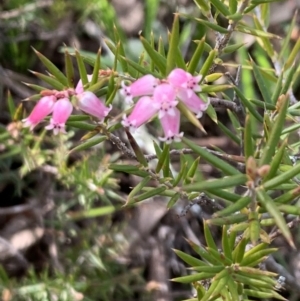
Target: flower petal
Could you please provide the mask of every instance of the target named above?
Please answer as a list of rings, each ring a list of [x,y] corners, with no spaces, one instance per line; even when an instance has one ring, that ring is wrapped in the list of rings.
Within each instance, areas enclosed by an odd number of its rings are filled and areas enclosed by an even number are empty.
[[[147,96],[142,96],[138,101],[134,107],[131,113],[128,117],[124,116],[123,117],[122,125],[125,127],[128,127],[132,129],[135,129],[139,127],[143,124],[149,121],[158,111],[158,107],[154,105],[153,104],[153,100],[151,97]]]
[[[102,122],[106,116],[107,116],[110,111],[112,107],[106,107],[102,101],[93,93],[89,91],[85,91],[77,96],[78,100],[78,108],[84,112],[97,118]]]
[[[30,127],[31,130],[39,123],[48,115],[52,113],[56,98],[56,97],[52,95],[50,96],[45,96],[41,98],[33,109],[30,115],[26,118],[22,120],[24,122],[23,126],[26,127]]]

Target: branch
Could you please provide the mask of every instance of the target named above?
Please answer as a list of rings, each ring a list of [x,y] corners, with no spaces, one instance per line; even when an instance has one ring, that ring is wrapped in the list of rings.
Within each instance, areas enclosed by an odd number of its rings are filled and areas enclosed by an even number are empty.
[[[121,139],[113,134],[107,131],[104,133],[106,134],[108,139],[115,145],[117,146],[117,147],[123,154],[132,159],[137,160],[137,158],[133,151],[127,147],[125,143],[121,141]],[[102,130],[104,130],[103,127]]]
[[[214,108],[218,108],[219,107],[227,109],[229,109],[234,112],[237,113],[238,113],[242,112],[242,108],[235,103],[235,102],[224,99],[219,98],[209,97],[210,102]]]
[[[227,45],[237,24],[239,22],[234,20],[227,26],[228,33],[221,35],[217,35],[217,39],[215,47],[216,48],[214,49],[218,51],[218,56],[220,55],[223,50]],[[237,14],[242,13],[248,5],[249,1],[250,0],[244,0],[241,4],[237,12]],[[213,73],[215,69],[217,66],[218,65],[214,63],[211,67],[209,71],[209,74]]]
[[[287,223],[287,225],[289,229],[293,229],[294,228],[300,224],[300,217],[298,217],[291,221],[292,222]],[[278,237],[282,235],[281,231],[278,228],[277,230],[272,233],[271,233],[269,237],[271,241]]]
[[[0,19],[5,20],[18,17],[24,14],[35,10],[39,8],[42,8],[51,6],[53,4],[53,0],[47,0],[43,1],[40,1],[36,3],[28,4],[21,7],[20,8],[7,11],[0,13]]]

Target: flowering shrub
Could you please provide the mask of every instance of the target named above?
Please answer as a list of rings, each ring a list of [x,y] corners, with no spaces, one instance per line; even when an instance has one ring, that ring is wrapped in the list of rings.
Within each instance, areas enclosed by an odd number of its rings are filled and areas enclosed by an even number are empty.
[[[109,164],[109,172],[122,172],[140,177],[140,181],[130,192],[121,205],[130,205],[159,196],[168,198],[167,208],[173,208],[179,200],[187,204],[180,217],[194,204],[208,204],[213,212],[208,218],[203,217],[203,228],[205,244],[189,239],[188,243],[197,255],[193,256],[179,250],[174,251],[192,270],[190,274],[172,279],[177,282],[190,284],[195,289],[197,297],[188,300],[244,300],[274,298],[286,301],[279,290],[285,285],[281,269],[274,262],[269,271],[262,265],[277,250],[270,245],[276,237],[283,236],[292,249],[296,247],[290,230],[299,223],[300,210],[297,205],[300,193],[299,186],[300,166],[298,162],[299,142],[288,143],[291,135],[300,128],[298,120],[299,112],[297,102],[292,89],[299,71],[297,56],[300,46],[299,40],[287,56],[286,48],[291,36],[290,31],[282,45],[283,50],[278,53],[273,49],[270,39],[279,37],[268,32],[267,16],[270,11],[270,1],[202,1],[194,0],[201,11],[203,19],[182,15],[189,18],[215,33],[216,41],[212,46],[207,43],[205,36],[195,42],[195,49],[188,60],[182,54],[179,48],[180,38],[179,15],[175,14],[166,54],[163,43],[139,37],[147,55],[142,54],[138,62],[130,59],[116,29],[114,43],[107,40],[106,44],[115,58],[110,70],[102,70],[100,50],[92,62],[77,50],[65,50],[66,75],[40,53],[36,53],[51,75],[34,74],[53,87],[52,91],[41,86],[31,85],[39,93],[26,100],[39,100],[30,115],[23,120],[23,126],[33,129],[51,114],[46,130],[53,130],[54,134],[64,133],[66,126],[86,130],[82,143],[71,151],[86,150],[107,140],[115,144],[124,156],[134,160],[137,164],[127,164],[121,161]],[[180,129],[181,117],[187,118],[194,130],[205,132],[205,128],[199,120],[205,113],[239,150],[236,154],[228,154],[223,151],[201,147],[183,135]],[[232,66],[236,68],[235,77],[227,72],[216,72],[220,66],[221,70],[233,65],[222,60],[225,54],[243,51],[245,45],[234,40],[234,31],[253,36],[272,65],[264,68],[251,59]],[[152,143],[155,153],[149,153],[137,143],[131,133],[157,117],[165,135]],[[241,73],[245,74],[250,68],[259,93],[253,95],[253,91],[240,84]],[[200,158],[218,172],[213,178],[205,179],[198,165]],[[216,111],[219,107],[226,109],[232,126],[229,130],[219,119]],[[80,79],[74,88],[74,72],[71,56],[76,57]],[[222,237],[220,241],[211,233],[210,224],[221,227]],[[131,149],[115,131],[122,128],[126,132]],[[176,171],[172,165],[173,156],[180,156],[180,166]],[[121,103],[132,107],[121,112],[117,101],[121,98]],[[93,67],[93,73],[88,75],[85,66],[85,60]],[[247,25],[243,19],[247,15],[253,19],[253,25]],[[296,282],[286,273],[290,287]],[[227,21],[228,27],[222,27],[218,20]],[[76,108],[87,114],[74,114]],[[198,156],[192,160],[186,156],[192,154]],[[173,141],[177,142],[172,150],[170,145]],[[270,232],[268,226],[274,227],[275,231]],[[292,218],[287,223],[286,215]]]
[[[106,107],[100,99],[93,93],[88,91],[84,92],[81,81],[79,81],[75,90],[69,89],[65,91],[46,91],[42,94],[46,94],[49,96],[43,96],[38,102],[31,113],[27,118],[23,119],[24,127],[29,127],[32,131],[36,125],[43,121],[46,116],[52,113],[52,117],[50,120],[50,124],[45,128],[48,130],[53,130],[55,135],[60,132],[65,133],[65,125],[73,110],[73,106],[69,98],[76,95],[76,106],[84,112],[99,119],[99,122],[103,122],[104,119],[108,114],[111,108]]]
[[[193,77],[191,74],[179,68],[175,68],[169,75],[166,80],[160,80],[151,75],[146,75],[137,80],[128,87],[123,82],[121,93],[124,96],[127,103],[133,103],[132,98],[149,94],[153,97],[145,96],[139,99],[132,112],[129,117],[124,116],[122,123],[123,126],[134,130],[154,117],[157,113],[164,131],[165,135],[161,140],[169,144],[174,140],[180,143],[183,132],[179,133],[180,123],[180,113],[176,106],[180,100],[193,112],[197,114],[197,118],[200,118],[209,105],[199,98],[195,92],[201,91],[200,85],[198,84],[202,77],[201,75]]]
[[[175,68],[169,75],[166,80],[160,80],[151,75],[146,75],[136,80],[130,86],[126,86],[122,81],[122,88],[120,92],[124,99],[129,104],[133,104],[133,98],[142,96],[135,105],[131,113],[127,118],[124,114],[122,125],[129,128],[133,131],[150,120],[157,114],[161,122],[165,135],[161,140],[169,144],[174,140],[180,143],[183,132],[179,133],[180,123],[180,113],[176,106],[180,100],[186,105],[188,109],[195,113],[197,118],[201,117],[203,113],[207,108],[209,103],[205,103],[195,92],[202,91],[199,83],[202,78],[201,74],[194,77],[189,73],[179,68]],[[37,104],[28,118],[23,119],[25,127],[30,127],[31,130],[47,116],[52,113],[52,117],[49,124],[46,129],[54,131],[54,135],[60,132],[65,132],[65,124],[72,112],[73,108],[69,98],[76,95],[76,105],[79,109],[103,122],[105,118],[111,110],[112,106],[106,107],[100,99],[93,93],[89,91],[85,91],[81,79],[74,90],[70,89],[61,92],[55,91],[46,91],[47,96],[42,97]],[[93,75],[88,75],[90,81]]]

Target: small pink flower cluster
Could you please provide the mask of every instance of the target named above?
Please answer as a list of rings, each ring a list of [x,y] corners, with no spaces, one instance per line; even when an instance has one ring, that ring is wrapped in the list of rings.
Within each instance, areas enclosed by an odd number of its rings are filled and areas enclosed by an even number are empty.
[[[196,93],[202,90],[199,85],[202,75],[194,76],[180,68],[176,68],[170,73],[166,79],[160,80],[151,75],[145,75],[128,86],[122,83],[121,94],[125,97],[125,101],[130,104],[133,104],[133,97],[140,97],[129,116],[123,116],[122,125],[129,128],[133,131],[150,120],[157,114],[162,126],[165,136],[158,138],[162,141],[169,143],[173,141],[179,142],[184,134],[180,131],[180,112],[176,107],[180,100],[186,105],[188,109],[196,114],[197,118],[201,117],[208,106]]]
[[[65,133],[65,124],[73,110],[73,105],[69,98],[76,94],[77,101],[76,105],[80,110],[97,118],[98,118],[101,123],[111,110],[111,107],[106,107],[103,102],[93,93],[89,91],[84,91],[82,82],[80,79],[75,89],[70,89],[63,91],[59,91],[53,90],[49,91],[47,90],[42,93],[43,97],[38,102],[29,116],[25,119],[23,119],[24,127],[29,127],[31,130],[47,116],[52,113],[52,117],[48,126],[46,126],[46,130],[53,130],[55,135],[60,132]],[[91,80],[92,75],[87,78]]]

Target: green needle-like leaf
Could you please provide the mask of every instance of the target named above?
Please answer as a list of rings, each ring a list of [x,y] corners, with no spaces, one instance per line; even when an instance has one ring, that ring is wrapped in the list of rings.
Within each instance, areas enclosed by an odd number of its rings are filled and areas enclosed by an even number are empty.
[[[256,245],[258,240],[260,236],[260,231],[261,229],[258,217],[258,212],[250,212],[249,215],[249,228],[250,238],[252,245]]]
[[[204,233],[207,246],[212,249],[214,249],[217,253],[218,251],[218,249],[212,235],[208,225],[206,221],[204,219],[203,221]]]
[[[252,156],[254,155],[254,148],[252,136],[252,125],[251,127],[252,121],[249,114],[246,115],[246,116],[244,132],[244,150],[245,158],[247,159]]]
[[[212,278],[215,274],[216,273],[211,273],[201,272],[203,273],[199,273],[187,276],[180,277],[171,279],[171,281],[182,283],[192,283],[194,282]]]
[[[67,50],[65,50],[65,65],[66,75],[67,79],[68,87],[73,88],[74,86],[74,71],[73,64],[71,56]]]
[[[157,173],[161,172],[160,171],[163,167],[166,160],[167,156],[169,156],[170,147],[169,144],[164,144],[164,146],[163,150],[161,154],[158,158],[159,158],[156,168],[155,172]]]
[[[170,199],[167,204],[167,209],[169,209],[173,207],[179,199],[180,198],[180,194],[178,193],[177,193],[173,195]]]
[[[199,73],[200,74],[203,76],[203,80],[204,79],[212,65],[218,53],[217,50],[211,50],[201,69]]]
[[[204,260],[212,264],[213,265],[219,265],[220,262],[217,260],[207,252],[207,250],[201,246],[198,245],[192,241],[187,239],[187,241],[194,251]]]
[[[232,276],[233,280],[234,280],[241,283],[246,284],[244,285],[249,285],[258,289],[262,288],[265,289],[272,289],[273,287],[273,285],[260,280],[251,278],[251,276],[243,276],[239,274],[233,274]]]
[[[245,43],[236,43],[238,44],[234,44],[226,47],[221,51],[225,54],[229,54],[235,52],[242,47],[245,46]]]
[[[194,53],[193,54],[189,64],[188,65],[187,71],[192,74],[195,72],[200,61],[204,50],[205,42],[205,38],[204,36],[201,40],[195,41],[194,41],[197,45],[197,47]]]
[[[235,175],[226,177],[224,178],[212,180],[208,180],[203,182],[198,182],[186,185],[183,186],[182,189],[188,192],[197,191],[201,192],[206,190],[207,189],[220,189],[232,187],[245,184],[247,180],[247,176],[243,174],[238,174],[240,175]]]
[[[260,161],[260,166],[270,163],[280,140],[280,135],[282,131],[286,116],[287,109],[289,102],[289,98],[287,97],[283,97],[282,100],[280,110],[273,126],[268,140],[264,148]]]
[[[90,82],[90,84],[91,86],[97,83],[99,75],[99,71],[101,66],[101,49],[99,49],[97,53],[97,58],[96,56],[95,64],[93,70],[92,78]]]
[[[227,269],[225,269],[219,273],[214,277],[214,281],[212,283],[204,296],[201,300],[202,301],[207,301],[212,298],[218,295],[225,286],[226,285],[229,278],[229,274]]]
[[[209,13],[210,15],[210,5],[209,1],[203,0],[194,0],[195,4],[201,9],[199,10],[203,10],[205,13]]]
[[[209,21],[206,21],[202,19],[196,18],[194,18],[192,19],[203,25],[211,29],[220,33],[221,33],[225,34],[229,32],[227,29],[216,24]]]
[[[253,69],[254,75],[255,78],[263,98],[266,103],[272,103],[272,101],[269,88],[267,83],[264,77],[255,63],[251,60],[251,64]]]
[[[167,62],[165,58],[156,51],[146,39],[141,36],[140,35],[140,39],[146,51],[154,63],[162,74],[165,75],[166,73],[166,64]]]
[[[199,259],[196,258],[190,255],[179,250],[173,249],[173,250],[176,254],[179,257],[185,262],[189,265],[193,267],[206,266],[207,266],[207,263],[204,262]]]
[[[180,101],[177,106],[177,107],[182,114],[194,125],[203,132],[206,133],[206,132],[199,120],[196,118],[195,114],[190,111],[184,103]]]
[[[33,48],[34,51],[38,57],[51,74],[65,87],[69,86],[68,85],[68,81],[67,78],[52,62],[39,52]]]
[[[99,144],[108,139],[107,138],[106,136],[103,136],[99,137],[93,138],[77,146],[72,149],[71,149],[69,153],[77,151],[81,151],[89,149],[94,146]]]
[[[176,55],[179,43],[179,16],[178,14],[174,14],[174,19],[171,33],[169,46],[169,50],[167,55],[167,59],[166,66],[165,75],[168,75],[176,66]]]
[[[276,224],[281,231],[283,236],[285,237],[290,245],[291,246],[295,248],[290,230],[287,225],[286,222],[283,217],[278,208],[274,203],[272,199],[265,191],[261,189],[256,190],[259,201],[274,218],[276,222]]]
[[[263,121],[263,117],[259,114],[257,110],[249,100],[245,97],[243,92],[236,87],[234,87],[234,89],[235,91],[242,103],[249,111],[258,121],[262,123]]]
[[[300,164],[298,164],[292,167],[288,167],[291,168],[287,171],[277,176],[263,184],[263,188],[266,190],[268,190],[276,188],[280,185],[287,182],[292,178],[300,174]]]
[[[226,162],[220,159],[203,148],[195,144],[191,141],[184,137],[183,138],[183,142],[204,159],[211,164],[216,168],[224,172],[225,174],[230,175],[235,175],[240,174],[240,172],[232,166]]]
[[[226,225],[232,225],[234,224],[243,222],[247,220],[248,216],[245,214],[236,214],[226,217],[212,218],[206,221],[209,224],[221,226]]]
[[[271,179],[273,179],[276,175],[278,171],[284,155],[286,148],[287,144],[287,140],[283,142],[273,158],[271,163],[270,165],[270,169],[267,175],[265,176],[263,181],[264,183]]]
[[[79,71],[83,86],[87,84],[89,81],[88,82],[87,72],[85,67],[84,62],[79,51],[76,48],[75,53],[75,54]]]
[[[124,172],[129,174],[133,174],[144,178],[148,176],[149,175],[146,171],[142,170],[138,167],[133,165],[113,164],[110,164],[109,167],[109,169],[119,172]]]
[[[300,39],[299,37],[291,52],[290,53],[288,58],[284,66],[284,70],[286,70],[290,68],[295,62],[296,57],[299,52],[300,48]]]
[[[222,210],[217,212],[214,214],[216,217],[227,216],[237,212],[244,208],[247,208],[251,201],[251,198],[247,196],[240,198],[238,201]]]
[[[289,191],[274,199],[273,201],[278,204],[286,204],[296,199],[300,194],[300,186],[299,186],[294,189]]]
[[[248,242],[248,239],[244,238],[241,239],[235,248],[233,252],[233,261],[236,263],[241,263],[244,257],[245,251],[246,246]]]
[[[146,176],[146,177],[142,179],[142,181],[137,184],[128,195],[125,205],[125,206],[129,204],[134,202],[133,199],[133,197],[145,187],[151,179],[151,177],[150,176]]]
[[[166,186],[161,186],[154,188],[152,187],[147,191],[137,196],[134,196],[131,201],[130,203],[134,203],[142,201],[149,198],[157,196],[164,192],[166,190]]]
[[[32,73],[37,77],[43,81],[47,83],[55,89],[60,90],[64,90],[65,86],[59,81],[55,78],[50,76],[44,75],[44,74],[32,71],[29,71]]]
[[[153,72],[147,69],[141,65],[129,59],[124,57],[124,58],[132,68],[139,72],[140,73],[144,75],[150,74],[158,78],[163,78],[163,75],[158,73],[159,72]]]
[[[227,16],[231,15],[230,11],[228,9],[227,5],[226,5],[222,2],[218,0],[210,0],[210,1],[212,4],[216,9],[218,11],[225,16]]]
[[[250,27],[246,25],[244,25],[240,24],[236,26],[236,31],[242,32],[243,33],[248,34],[259,37],[263,38],[267,38],[272,39],[272,38],[281,39],[281,37],[277,35],[260,30],[253,28]]]
[[[229,238],[228,233],[228,226],[225,226],[224,224],[222,231],[222,248],[225,255],[228,259],[232,261],[233,260],[232,255],[232,251],[233,251],[230,246]]]
[[[114,30],[115,42],[118,46],[118,59],[120,62],[122,69],[124,73],[128,72],[128,65],[126,61],[121,57],[126,57],[126,56],[122,41],[121,42],[120,36],[118,30],[119,29],[115,26],[114,25]]]

